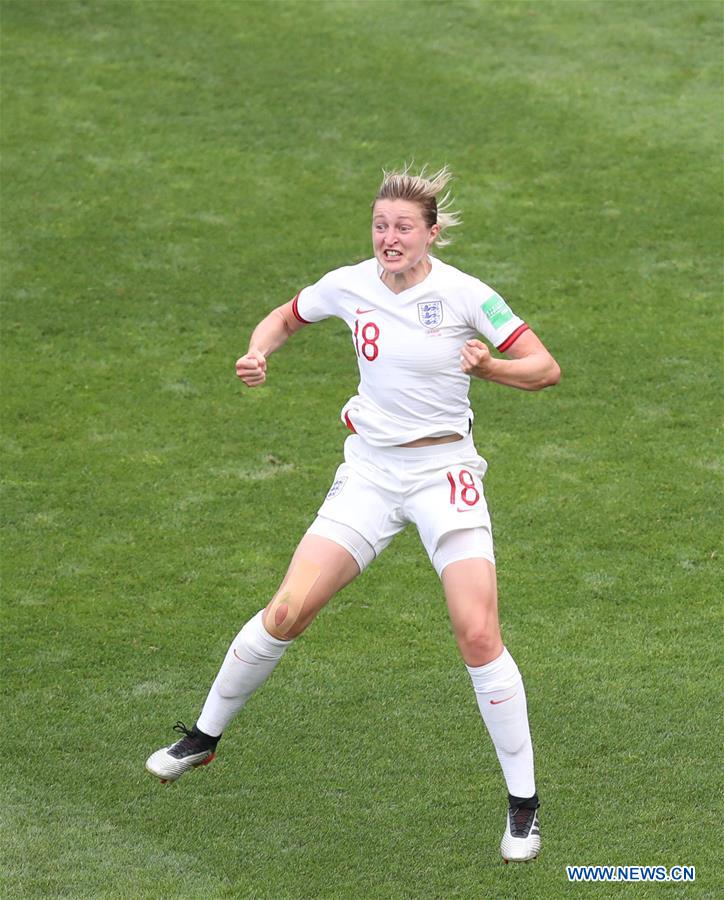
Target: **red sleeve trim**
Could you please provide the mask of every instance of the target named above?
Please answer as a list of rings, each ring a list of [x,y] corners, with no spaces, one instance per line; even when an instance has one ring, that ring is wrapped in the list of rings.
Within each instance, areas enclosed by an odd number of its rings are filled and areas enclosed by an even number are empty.
[[[313,324],[301,316],[298,309],[298,299],[301,292],[300,292],[292,299],[292,310],[297,320],[305,324]]]
[[[504,352],[510,348],[515,342],[525,331],[529,330],[529,326],[527,324],[523,323],[502,343],[496,348],[500,352]]]
[[[348,413],[344,413],[344,419],[346,424],[348,428],[353,434],[357,433],[355,428],[350,419]]]

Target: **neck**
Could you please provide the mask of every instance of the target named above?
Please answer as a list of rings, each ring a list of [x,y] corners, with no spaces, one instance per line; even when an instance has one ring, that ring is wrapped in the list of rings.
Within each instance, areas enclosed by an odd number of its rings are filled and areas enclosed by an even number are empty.
[[[400,293],[422,282],[431,271],[432,265],[429,257],[425,256],[420,262],[411,268],[403,272],[397,273],[393,273],[383,270],[380,277],[382,281],[389,289],[395,293]]]

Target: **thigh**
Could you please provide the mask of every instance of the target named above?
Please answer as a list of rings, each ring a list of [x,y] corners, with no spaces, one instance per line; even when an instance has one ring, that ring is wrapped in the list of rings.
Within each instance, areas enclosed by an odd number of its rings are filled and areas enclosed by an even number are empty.
[[[481,528],[492,534],[491,522],[483,489],[482,468],[474,459],[467,464],[455,463],[448,466],[443,466],[421,478],[405,499],[404,511],[409,520],[415,523],[424,546],[431,561],[442,536],[454,531]],[[492,539],[489,555],[493,562]]]
[[[302,633],[331,597],[352,581],[359,573],[360,569],[353,556],[344,548],[330,539],[307,533],[297,546],[285,576],[278,590],[265,610],[263,619],[265,628],[276,638],[290,640]]]
[[[382,478],[374,480],[375,473],[370,471],[361,472],[356,462],[346,462],[339,466],[325,500],[318,511],[318,515],[324,519],[343,524],[360,534],[371,545],[376,556],[389,544],[393,537],[405,527],[406,522],[401,513],[401,496],[382,482]]]
[[[457,529],[446,533],[440,537],[431,556],[431,561],[440,579],[447,566],[458,561],[477,558],[482,558],[494,565],[495,561],[492,535],[489,528],[480,526],[475,528]]]
[[[496,572],[493,564],[485,558],[472,558],[450,563],[442,572],[442,581],[454,634],[464,660],[469,666],[480,666],[497,658],[503,649],[498,617]]]

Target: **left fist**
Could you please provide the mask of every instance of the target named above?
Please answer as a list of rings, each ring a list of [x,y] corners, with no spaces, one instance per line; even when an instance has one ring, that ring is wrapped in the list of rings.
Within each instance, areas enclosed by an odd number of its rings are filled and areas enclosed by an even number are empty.
[[[487,345],[476,339],[471,339],[466,341],[461,350],[460,361],[462,371],[467,374],[471,374],[480,378],[485,378],[490,374],[494,360]]]

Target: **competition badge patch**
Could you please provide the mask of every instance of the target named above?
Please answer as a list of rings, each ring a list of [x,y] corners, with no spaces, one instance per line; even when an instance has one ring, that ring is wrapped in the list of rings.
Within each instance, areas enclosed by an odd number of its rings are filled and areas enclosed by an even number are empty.
[[[481,304],[481,308],[493,327],[497,329],[506,324],[513,316],[513,312],[500,295],[494,293],[488,300]]]
[[[330,488],[326,497],[327,500],[332,499],[338,495],[342,490],[347,480],[347,476],[343,476],[340,478],[335,480]]]
[[[432,300],[417,303],[419,322],[428,329],[436,328],[443,322],[443,307],[442,300]]]

